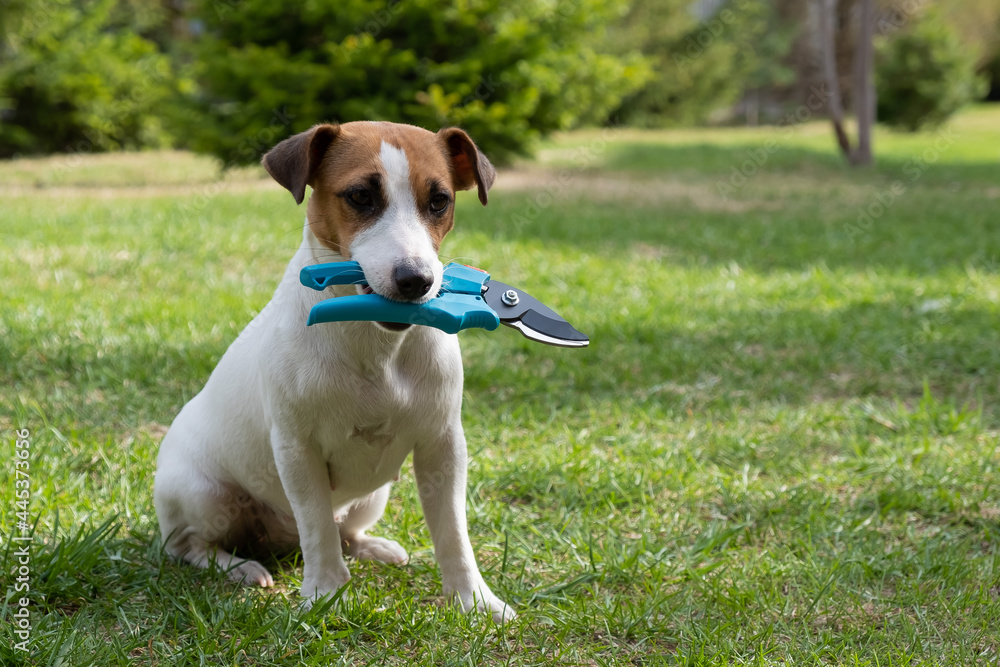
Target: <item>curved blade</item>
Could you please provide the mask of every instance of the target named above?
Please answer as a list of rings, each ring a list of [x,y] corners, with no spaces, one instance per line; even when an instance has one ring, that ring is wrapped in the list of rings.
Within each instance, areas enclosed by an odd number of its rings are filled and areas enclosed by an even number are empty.
[[[501,323],[517,329],[527,338],[550,345],[565,347],[586,347],[589,343],[589,338],[577,330],[554,311],[530,295],[521,290],[495,280],[490,280],[487,284],[483,297],[486,302],[499,316]],[[508,291],[517,292],[517,303],[513,305],[506,304],[502,297]]]

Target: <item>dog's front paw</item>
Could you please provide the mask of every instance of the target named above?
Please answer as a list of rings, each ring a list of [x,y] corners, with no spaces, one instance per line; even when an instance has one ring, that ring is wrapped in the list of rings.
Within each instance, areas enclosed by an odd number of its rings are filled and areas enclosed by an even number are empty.
[[[367,536],[359,536],[352,539],[348,542],[350,555],[359,560],[374,560],[390,564],[404,564],[408,562],[408,553],[395,541],[383,538]]]
[[[516,614],[510,606],[494,594],[484,582],[476,586],[454,588],[450,591],[446,588],[445,593],[453,596],[459,603],[463,611],[467,613],[473,610],[490,613],[494,621],[499,624],[510,622],[516,618]]]
[[[345,566],[341,572],[333,573],[328,573],[324,576],[316,577],[304,576],[300,594],[303,599],[302,605],[304,609],[308,610],[319,600],[335,595],[349,582],[351,577]]]
[[[491,613],[494,622],[500,624],[508,623],[514,620],[517,615],[507,603],[494,595],[483,603],[477,602],[477,611],[486,612]]]

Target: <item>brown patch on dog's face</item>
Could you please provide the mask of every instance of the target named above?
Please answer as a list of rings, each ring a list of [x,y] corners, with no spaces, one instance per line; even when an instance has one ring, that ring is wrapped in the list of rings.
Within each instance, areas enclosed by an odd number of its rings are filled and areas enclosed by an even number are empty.
[[[306,182],[314,188],[307,210],[311,230],[320,242],[349,259],[352,241],[360,232],[376,223],[391,204],[386,181],[387,175],[380,156],[383,142],[402,150],[408,163],[410,187],[420,221],[426,229],[436,251],[454,224],[454,192],[478,184],[480,200],[486,204],[486,194],[495,177],[494,169],[463,131],[451,127],[435,133],[410,125],[362,121],[337,126],[321,125],[282,142],[264,158],[264,165],[276,180],[291,190],[300,202]]]
[[[437,250],[454,223],[454,181],[446,153],[436,134],[413,126],[385,123],[357,122],[343,125],[337,140],[329,149],[317,172],[313,185],[314,193],[309,203],[308,216],[314,234],[325,244],[349,259],[351,243],[356,235],[376,222],[389,204],[385,171],[380,156],[383,141],[405,152],[409,168],[410,187],[420,218]]]

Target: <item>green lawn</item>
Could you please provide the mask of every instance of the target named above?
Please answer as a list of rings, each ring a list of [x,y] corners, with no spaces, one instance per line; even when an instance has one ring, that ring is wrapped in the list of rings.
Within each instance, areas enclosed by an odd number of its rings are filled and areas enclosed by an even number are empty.
[[[549,302],[593,339],[588,350],[555,349],[527,342],[511,330],[462,333],[466,374],[465,421],[472,461],[468,499],[471,536],[486,580],[521,616],[506,629],[446,606],[411,474],[405,468],[380,530],[411,551],[408,567],[352,562],[352,587],[341,610],[298,611],[299,556],[269,563],[279,587],[265,592],[233,588],[221,575],[174,563],[161,550],[151,491],[157,443],[179,408],[199,390],[227,346],[268,299],[298,243],[304,210],[254,168],[218,180],[212,162],[179,152],[0,162],[0,396],[3,617],[0,663],[41,665],[560,664],[995,665],[1000,650],[1000,108],[978,107],[957,118],[944,134],[876,134],[877,168],[851,171],[834,152],[829,126],[816,122],[794,128],[578,132],[545,144],[538,160],[503,174],[487,209],[466,193],[442,255],[475,263]],[[15,429],[30,430],[31,520],[37,522],[30,563],[31,654],[14,651],[15,499]]]

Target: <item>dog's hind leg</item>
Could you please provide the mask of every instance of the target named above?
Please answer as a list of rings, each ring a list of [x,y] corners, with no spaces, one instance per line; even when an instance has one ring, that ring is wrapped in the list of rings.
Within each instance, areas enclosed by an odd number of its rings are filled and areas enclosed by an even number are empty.
[[[181,476],[183,483],[177,484],[180,479],[161,469],[157,474],[154,499],[166,553],[201,568],[218,567],[232,580],[246,585],[268,587],[273,586],[273,578],[266,568],[256,561],[238,557],[223,548],[221,544],[235,544],[245,540],[248,528],[247,522],[253,519],[257,506],[246,493],[236,493],[193,472]]]
[[[231,580],[249,586],[270,587],[274,585],[272,576],[266,568],[257,561],[240,558],[214,545],[210,545],[201,538],[194,536],[189,536],[185,543],[187,547],[183,552],[171,554],[197,567],[206,568],[218,567]],[[173,552],[168,544],[167,553]]]
[[[366,535],[365,531],[375,524],[383,514],[388,498],[391,484],[387,484],[351,505],[339,526],[341,536],[351,556],[359,560],[373,560],[393,564],[403,564],[408,562],[408,553],[394,540]]]

